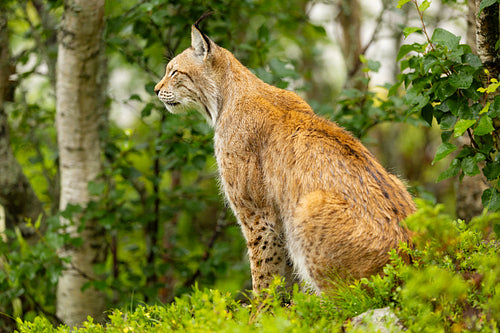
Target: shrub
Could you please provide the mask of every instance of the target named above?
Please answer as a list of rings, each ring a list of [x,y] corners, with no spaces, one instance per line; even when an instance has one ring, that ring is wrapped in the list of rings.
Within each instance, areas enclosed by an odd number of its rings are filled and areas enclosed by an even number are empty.
[[[393,251],[391,264],[385,266],[383,275],[343,284],[339,283],[333,295],[322,297],[301,292],[296,285],[291,295],[285,291],[283,280],[276,279],[274,285],[260,297],[247,297],[247,301],[238,301],[234,295],[216,290],[199,290],[196,286],[192,292],[177,298],[170,305],[142,305],[130,310],[118,309],[111,312],[108,323],[104,325],[93,322],[91,317],[77,332],[165,332],[172,331],[195,332],[267,332],[336,331],[352,329],[349,319],[371,308],[390,307],[398,316],[409,332],[453,332],[464,331],[497,332],[500,319],[500,244],[498,240],[500,231],[500,214],[482,214],[467,224],[460,220],[455,220],[443,213],[444,207],[440,205],[435,206],[420,200],[418,204],[419,210],[407,219],[407,224],[414,233],[415,249],[406,248],[414,260],[407,266]],[[63,326],[53,328],[48,319],[39,316],[32,321],[17,320],[19,332],[69,332],[70,328]]]

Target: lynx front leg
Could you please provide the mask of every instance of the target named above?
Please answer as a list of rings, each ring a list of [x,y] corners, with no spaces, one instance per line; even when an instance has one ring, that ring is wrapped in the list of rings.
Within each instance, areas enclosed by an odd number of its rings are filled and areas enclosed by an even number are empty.
[[[283,233],[281,228],[274,213],[268,210],[250,210],[246,209],[237,213],[243,232],[247,241],[248,252],[250,261],[253,289],[256,293],[270,286],[274,276],[278,275],[286,278],[290,282],[291,274],[291,264],[287,262],[287,255],[285,247]]]

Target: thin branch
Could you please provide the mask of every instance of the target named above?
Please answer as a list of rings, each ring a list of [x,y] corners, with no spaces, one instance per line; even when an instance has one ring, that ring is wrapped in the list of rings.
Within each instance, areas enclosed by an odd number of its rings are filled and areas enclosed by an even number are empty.
[[[478,149],[479,149],[479,147],[477,143],[475,141],[473,137],[473,136],[472,132],[470,128],[468,128],[467,131],[469,137],[471,141],[471,143],[473,147],[473,148]]]
[[[413,0],[413,2],[415,5],[421,21],[422,25],[422,30],[427,40],[429,45],[433,51],[435,50],[430,38],[427,32],[426,26],[423,19],[423,12],[419,10],[418,2],[417,0]]]

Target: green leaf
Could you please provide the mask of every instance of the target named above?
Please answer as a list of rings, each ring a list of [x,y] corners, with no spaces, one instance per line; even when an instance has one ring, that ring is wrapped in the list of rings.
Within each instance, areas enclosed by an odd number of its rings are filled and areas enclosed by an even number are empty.
[[[480,59],[476,54],[470,53],[466,53],[463,57],[463,63],[466,64],[467,64],[476,69],[482,67],[482,63]]]
[[[269,35],[270,35],[268,26],[265,24],[264,24],[259,27],[258,32],[259,39],[263,41],[268,41],[269,39]]]
[[[499,94],[495,96],[494,101],[490,104],[489,111],[488,110],[490,117],[494,118],[496,117],[500,117],[500,94]]]
[[[415,32],[421,32],[422,30],[421,28],[417,27],[407,27],[403,29],[403,34],[405,39],[411,34]]]
[[[442,131],[441,134],[441,138],[442,142],[446,142],[452,137],[453,131]]]
[[[164,10],[154,10],[151,15],[150,17],[152,21],[156,24],[160,26],[165,23],[165,18],[168,17],[168,13],[167,9],[162,9]]]
[[[466,130],[476,123],[476,120],[474,119],[461,119],[455,124],[454,133],[454,137],[458,137],[464,134]]]
[[[434,64],[438,64],[439,66],[439,61],[433,54],[429,53],[426,53],[422,58],[423,69],[424,73],[427,73],[433,69]]]
[[[484,106],[480,112],[480,116],[481,115],[488,112],[489,110],[490,104],[492,103],[488,102],[484,105]]]
[[[447,99],[449,97],[454,94],[457,89],[457,88],[453,86],[449,83],[447,79],[445,81],[444,79],[439,81],[435,84],[434,89],[435,94],[439,101],[443,101]]]
[[[493,162],[489,161],[489,163],[488,161],[483,169],[483,173],[489,182],[490,181],[497,179],[500,174],[500,166],[499,162]]]
[[[461,114],[464,114],[463,109],[467,107],[467,99],[463,100],[459,98],[458,99],[456,95],[451,97],[446,100],[446,105],[448,106],[449,110],[453,115],[458,116]]]
[[[458,47],[461,37],[457,36],[450,32],[444,29],[440,28],[436,28],[433,33],[431,40],[432,43],[442,45],[448,48],[450,51]]]
[[[431,104],[428,104],[424,106],[421,111],[421,117],[430,125],[428,126],[432,126],[433,116],[433,108]]]
[[[34,226],[36,230],[39,230],[41,225],[42,219],[43,218],[42,214],[39,214],[35,223]]]
[[[298,78],[298,73],[287,63],[278,59],[275,58],[270,61],[269,65],[271,69],[272,72],[277,76],[281,78],[287,77],[294,78]]]
[[[142,101],[141,97],[137,94],[134,94],[130,96],[129,99],[129,100],[133,100]]]
[[[439,120],[440,128],[443,130],[449,130],[453,129],[456,123],[457,119],[457,117],[449,113],[447,113]]]
[[[480,173],[480,171],[475,158],[471,156],[467,156],[469,157],[464,158],[461,163],[461,167],[464,172],[467,176],[474,176]]]
[[[156,97],[156,93],[154,92],[154,88],[156,84],[155,82],[148,82],[144,87],[146,92]]]
[[[408,105],[415,106],[414,110],[410,110],[413,111],[418,110],[423,107],[428,103],[429,99],[428,97],[423,95],[421,92],[417,87],[413,86],[413,87],[408,90],[407,90],[406,94],[403,99],[404,99],[406,105]]]
[[[147,103],[143,109],[142,109],[141,113],[141,117],[143,118],[147,117],[151,115],[151,112],[154,106],[154,104],[152,103]]]
[[[482,197],[482,201],[483,207],[487,208],[490,211],[498,211],[500,208],[500,194],[497,189],[493,188],[488,188],[483,192]]]
[[[402,81],[399,81],[397,82],[389,88],[388,93],[389,98],[391,96],[397,95],[395,94],[398,92],[400,85],[401,87]]]
[[[430,5],[431,2],[428,0],[424,0],[418,7],[418,8],[420,12],[424,12]]]
[[[445,179],[455,176],[459,174],[461,168],[460,165],[460,160],[456,159],[454,159],[451,163],[447,170],[446,170],[439,175],[436,181],[437,182],[439,182]]]
[[[434,160],[433,159],[432,164],[444,158],[457,149],[457,147],[451,143],[445,142],[440,145],[437,150],[436,153]]]
[[[369,70],[373,72],[377,73],[380,68],[381,64],[379,61],[377,61],[369,59],[366,64]]]
[[[403,8],[401,7],[412,0],[398,0],[397,8]]]
[[[473,81],[473,76],[471,72],[463,70],[459,70],[459,71],[452,74],[449,78],[449,83],[453,86],[460,89],[466,89],[470,87]]]
[[[490,6],[496,3],[498,1],[496,0],[482,0],[480,3],[478,15],[479,18],[479,16],[484,9],[485,8]]]
[[[82,212],[83,208],[79,205],[68,203],[64,211],[60,212],[61,216],[67,219],[71,219],[72,218],[74,214],[78,214]]]
[[[493,128],[492,120],[489,116],[485,115],[483,115],[480,119],[478,124],[474,131],[474,135],[482,136],[490,133],[494,131],[494,126]]]
[[[416,43],[412,44],[405,44],[401,46],[397,55],[396,61],[398,61],[400,60],[411,51],[422,52],[425,48],[423,45]]]
[[[497,239],[500,239],[500,223],[497,222],[493,224],[493,231],[495,232]]]
[[[203,169],[206,163],[206,156],[204,155],[197,155],[193,157],[192,161],[191,161],[193,165],[194,165],[196,169],[201,170]]]
[[[88,190],[90,194],[90,195],[97,196],[102,194],[106,186],[105,183],[101,182],[94,182],[92,181],[88,183]]]
[[[271,84],[273,81],[274,77],[272,73],[261,67],[254,69],[255,75],[265,82]]]

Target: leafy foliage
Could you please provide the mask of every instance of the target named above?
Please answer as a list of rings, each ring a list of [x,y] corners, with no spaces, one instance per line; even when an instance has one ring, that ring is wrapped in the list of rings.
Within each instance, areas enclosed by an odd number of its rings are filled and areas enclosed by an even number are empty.
[[[35,244],[30,244],[25,241],[19,229],[6,231],[5,238],[0,238],[0,252],[2,256],[0,260],[1,267],[0,274],[0,303],[15,317],[23,317],[31,320],[41,312],[57,323],[57,319],[53,315],[55,311],[55,297],[56,286],[64,264],[69,262],[69,258],[59,256],[57,252],[63,245],[81,246],[81,238],[71,238],[67,233],[62,233],[58,217],[54,216],[48,220],[48,231],[43,235],[39,234],[39,241]],[[36,231],[39,232],[40,218],[34,225]],[[64,215],[69,216],[70,211],[75,208],[70,206]],[[11,326],[8,321],[2,326],[7,329]]]
[[[443,206],[430,205],[423,201],[419,201],[419,211],[406,221],[415,232],[416,250],[406,249],[414,258],[413,264],[407,265],[393,252],[392,263],[384,268],[384,276],[376,276],[338,287],[333,295],[321,297],[300,292],[296,285],[292,294],[284,294],[283,282],[278,279],[263,297],[249,298],[247,302],[236,301],[233,295],[215,290],[201,290],[197,287],[190,293],[175,299],[172,304],[164,306],[139,306],[134,310],[114,310],[109,317],[109,323],[104,326],[94,323],[91,318],[78,332],[156,332],[175,331],[192,332],[209,331],[232,332],[263,332],[342,331],[360,331],[351,326],[349,319],[371,308],[389,306],[398,316],[409,332],[444,331],[494,332],[500,320],[500,300],[499,296],[500,274],[499,238],[500,234],[500,214],[487,214],[477,217],[469,225],[443,214]],[[18,320],[18,332],[68,332],[70,328],[62,326],[54,328],[46,318],[38,317],[31,321]]]
[[[391,95],[395,94],[400,84],[406,88],[405,103],[408,107],[406,115],[419,114],[430,126],[436,120],[442,131],[442,145],[438,148],[434,161],[439,161],[458,149],[458,153],[453,159],[448,169],[438,177],[438,181],[454,176],[474,176],[482,172],[485,177],[493,186],[485,191],[482,198],[484,207],[492,211],[500,210],[498,182],[500,171],[497,136],[494,121],[500,116],[500,94],[496,93],[499,86],[498,78],[490,77],[488,71],[484,69],[479,57],[473,53],[470,46],[460,43],[460,37],[446,30],[439,28],[435,29],[430,39],[424,25],[423,28],[407,29],[405,35],[419,31],[424,31],[426,38],[425,42],[402,45],[396,60],[401,60],[399,82],[391,88]],[[467,135],[471,143],[459,148],[451,139]],[[416,0],[412,0],[421,18],[428,6],[426,0],[419,6]],[[411,1],[399,1],[398,5],[401,6]],[[483,0],[481,7],[487,6]]]

